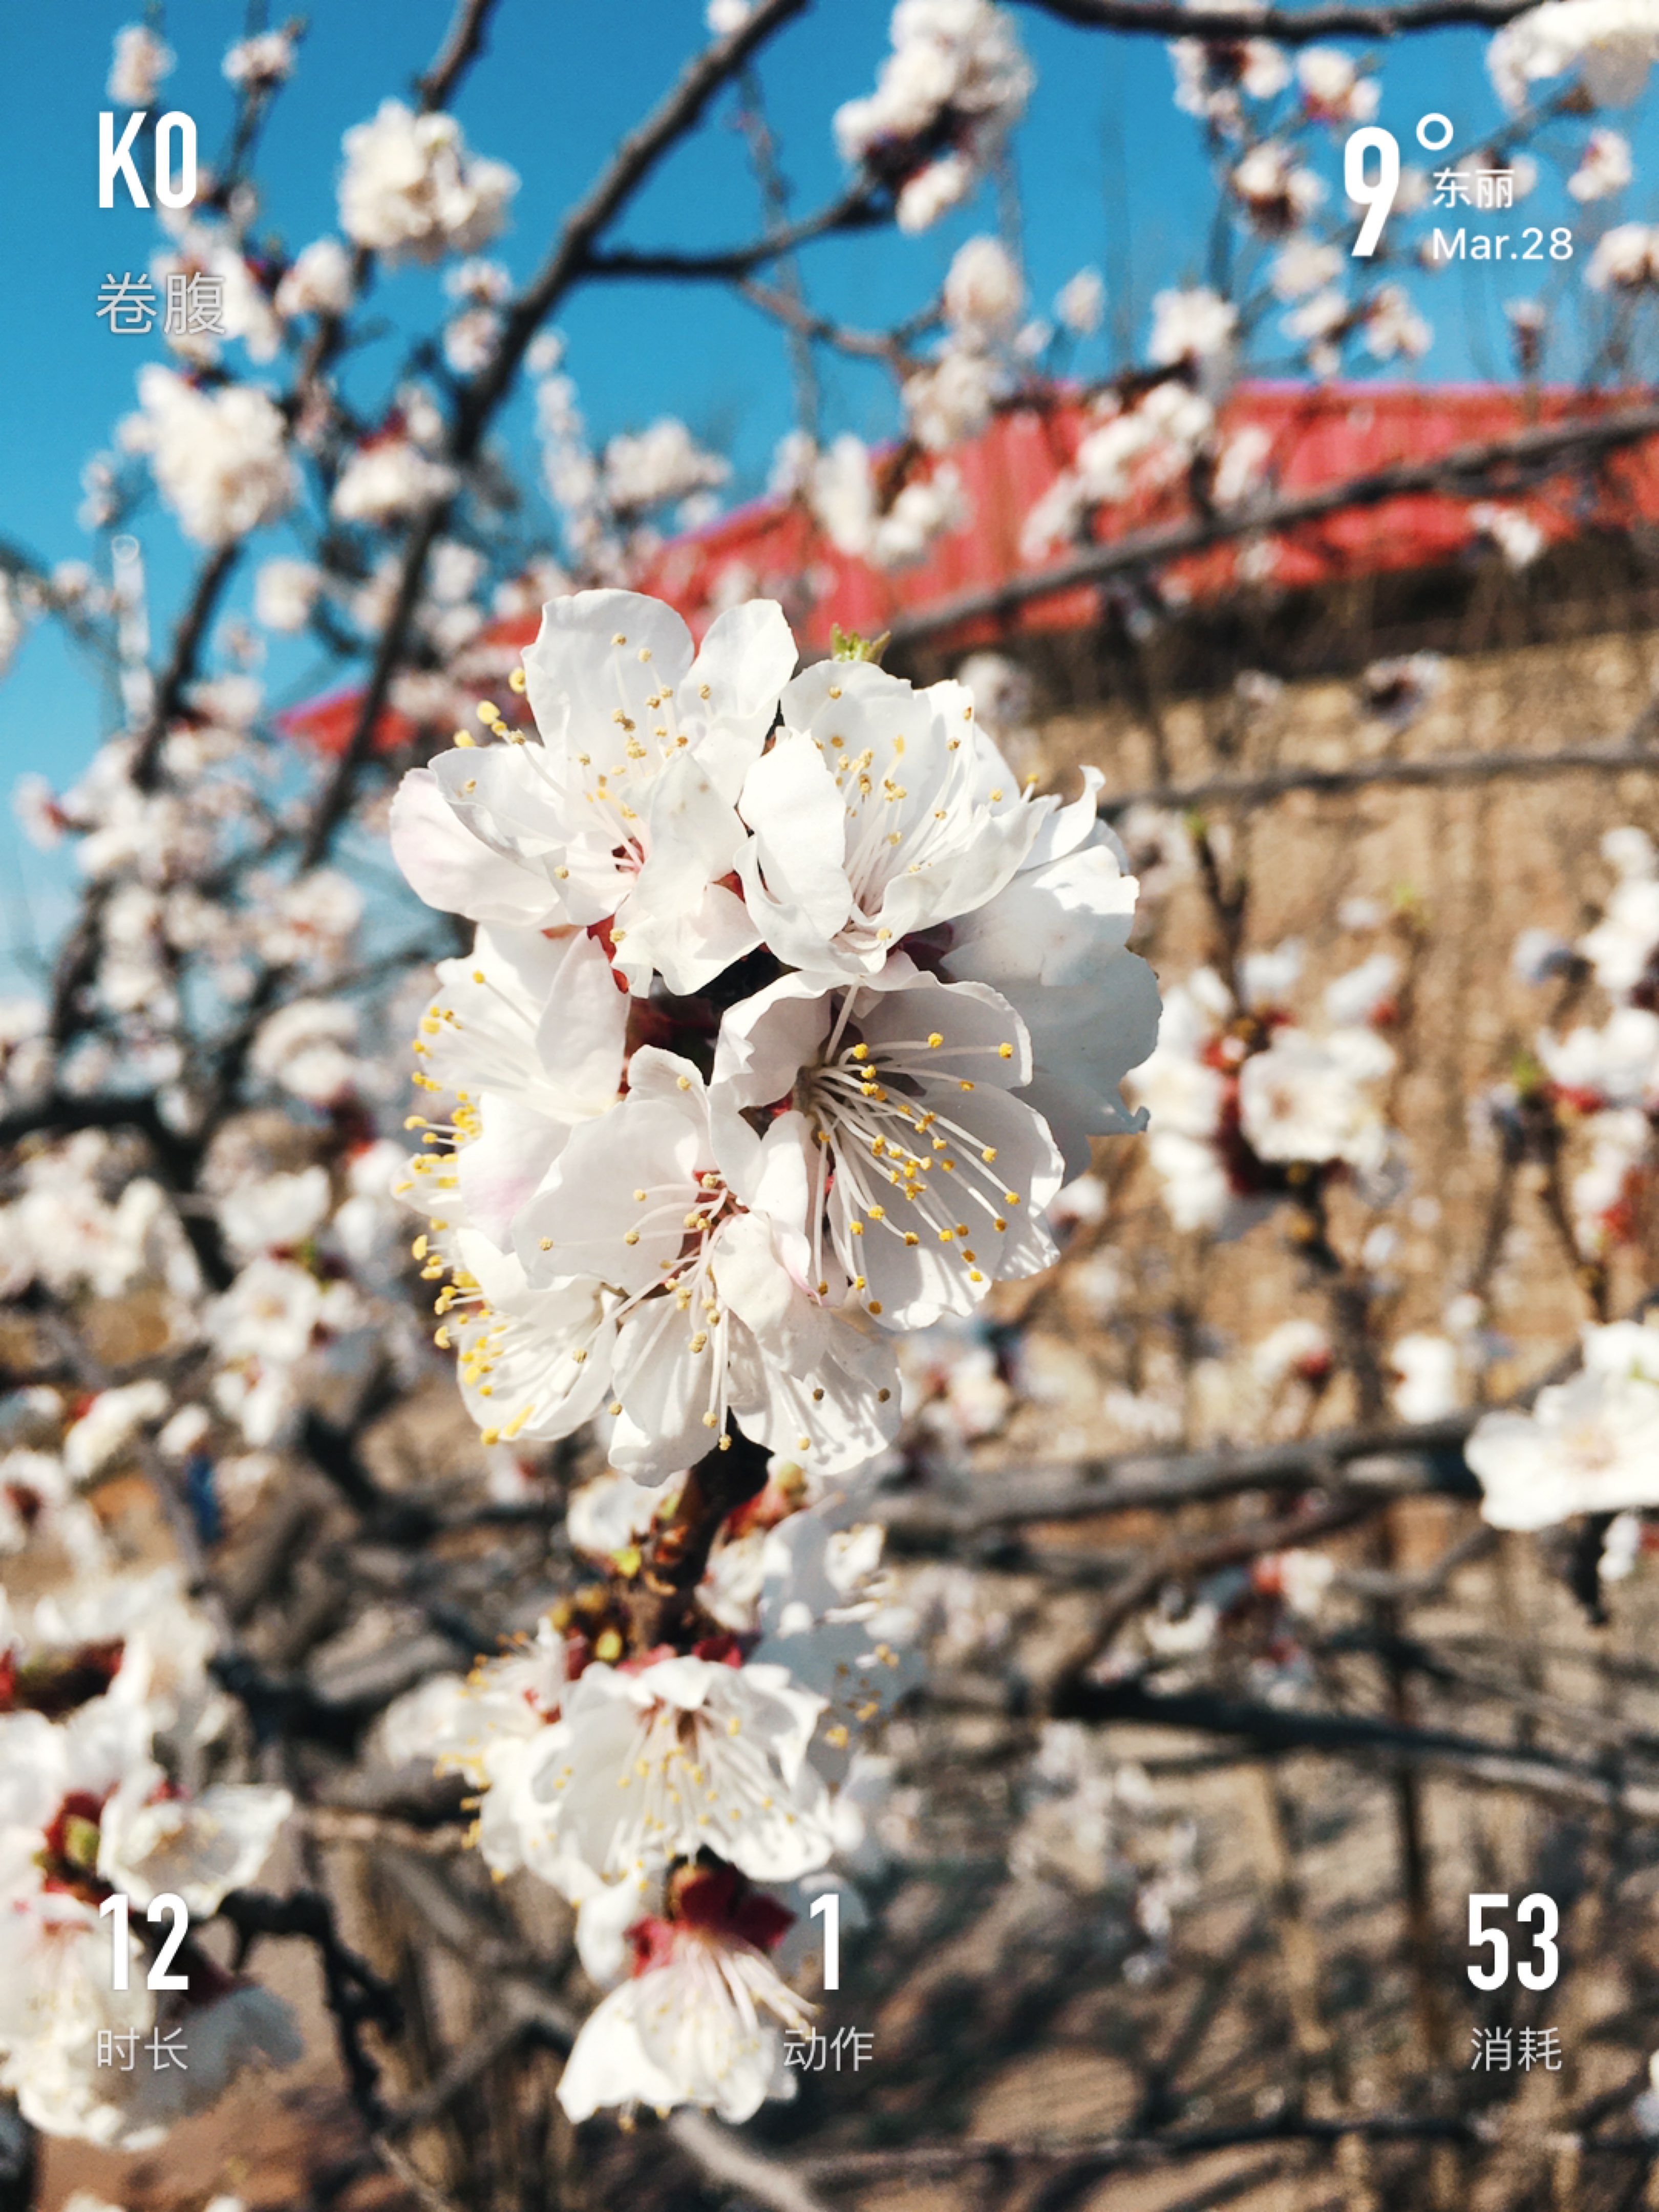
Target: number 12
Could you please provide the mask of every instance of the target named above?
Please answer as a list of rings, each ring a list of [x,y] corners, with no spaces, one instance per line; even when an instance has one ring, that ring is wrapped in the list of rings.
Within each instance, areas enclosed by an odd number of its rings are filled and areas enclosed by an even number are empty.
[[[148,1987],[154,1991],[188,1990],[188,1974],[168,1972],[172,1960],[188,1934],[189,1911],[185,1901],[175,1893],[165,1893],[154,1897],[147,1910],[146,1918],[153,1924],[166,1917],[171,1921],[170,1933],[146,1976]],[[131,1942],[129,1899],[118,1892],[106,1898],[100,1906],[100,1917],[112,1917],[112,1990],[125,1993],[130,1986]]]

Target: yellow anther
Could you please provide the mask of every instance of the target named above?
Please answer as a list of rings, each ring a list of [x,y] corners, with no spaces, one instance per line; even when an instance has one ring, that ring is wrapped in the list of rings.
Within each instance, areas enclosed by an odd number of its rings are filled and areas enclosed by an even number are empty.
[[[1014,1054],[1014,1048],[1012,1042],[1004,1042],[998,1046],[999,1057],[1005,1060],[1012,1059]]]
[[[936,1031],[928,1034],[927,1043],[930,1048],[936,1048],[943,1045],[944,1040],[942,1033]]]

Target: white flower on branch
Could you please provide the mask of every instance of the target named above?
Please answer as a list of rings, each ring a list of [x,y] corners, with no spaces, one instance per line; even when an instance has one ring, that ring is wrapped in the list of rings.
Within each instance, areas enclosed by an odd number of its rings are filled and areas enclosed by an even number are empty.
[[[1384,1168],[1392,1139],[1370,1090],[1394,1066],[1393,1048],[1372,1030],[1358,1027],[1334,1029],[1320,1040],[1293,1026],[1278,1028],[1266,1049],[1246,1059],[1239,1073],[1240,1127],[1258,1158],[1266,1162],[1339,1162],[1374,1174]]]
[[[1650,0],[1546,0],[1500,29],[1487,49],[1487,66],[1498,96],[1512,114],[1526,106],[1532,86],[1577,68],[1585,89],[1598,106],[1628,106],[1640,95],[1659,49],[1659,23]]]
[[[1597,243],[1585,272],[1585,283],[1591,289],[1632,292],[1659,284],[1659,227],[1631,222],[1607,231]]]
[[[1465,1459],[1483,1486],[1482,1515],[1493,1527],[1524,1530],[1541,1529],[1582,1512],[1614,1511],[1659,1504],[1659,1328],[1628,1322],[1584,1329],[1583,1369],[1567,1382],[1542,1389],[1530,1413],[1500,1411],[1485,1414],[1465,1444]]]
[[[1529,567],[1545,550],[1547,541],[1543,529],[1523,509],[1482,501],[1469,508],[1469,520],[1476,531],[1495,545],[1508,567],[1518,572]]]
[[[255,612],[257,620],[266,629],[286,634],[296,634],[305,628],[323,583],[322,573],[311,562],[289,559],[276,559],[264,563],[258,572],[255,586]]]
[[[617,965],[636,991],[647,990],[654,969],[678,994],[697,990],[759,940],[739,898],[724,885],[744,840],[733,801],[770,726],[795,650],[780,609],[764,601],[738,607],[716,618],[699,653],[673,610],[632,593],[590,592],[550,604],[525,666],[540,738],[444,752],[431,763],[430,775],[453,816],[453,829],[438,822],[429,786],[416,783],[392,826],[399,863],[428,902],[478,915],[505,896],[520,899],[546,924],[610,922]]]
[[[1148,349],[1149,358],[1158,366],[1175,367],[1187,362],[1202,364],[1224,361],[1231,349],[1237,319],[1236,308],[1208,288],[1200,287],[1184,291],[1164,290],[1154,297],[1152,329]]]
[[[295,1000],[268,1018],[260,1028],[249,1058],[253,1071],[295,1097],[320,1108],[336,1104],[353,1091],[362,1071],[359,1061],[346,1048],[356,1039],[358,1022],[355,1009],[343,1001],[311,999]]]
[[[445,113],[416,114],[397,100],[384,100],[373,120],[350,128],[343,139],[346,166],[339,187],[340,224],[349,239],[394,261],[406,257],[429,263],[452,252],[474,253],[501,232],[520,179],[507,165],[470,153],[459,123]]]
[[[1017,325],[1024,307],[1024,285],[1018,270],[1000,240],[987,234],[969,238],[955,253],[945,282],[943,297],[946,319],[955,331],[979,343],[1009,335]]]
[[[945,349],[930,366],[907,379],[902,389],[907,426],[917,442],[930,452],[942,452],[977,434],[988,423],[1001,377],[995,362],[983,354],[954,346]],[[887,517],[877,518],[867,503],[848,550],[864,550]]]
[[[278,313],[286,318],[306,314],[341,314],[349,306],[352,291],[351,256],[337,239],[325,236],[312,242],[301,250],[279,281],[273,301]]]
[[[1244,127],[1243,98],[1262,104],[1273,100],[1291,82],[1291,67],[1282,49],[1267,40],[1246,35],[1255,0],[1224,0],[1224,11],[1240,16],[1240,37],[1225,40],[1182,39],[1171,42],[1168,50],[1176,71],[1176,107],[1237,137]]]
[[[178,2117],[216,2101],[233,2076],[257,2056],[290,2064],[300,2044],[286,2006],[199,1957],[186,1998],[152,1996],[136,1933],[127,1990],[112,1988],[110,1924],[100,1921],[97,1905],[117,1887],[141,1900],[166,1889],[186,1895],[199,1918],[216,1911],[227,1888],[257,1874],[291,1804],[286,1791],[216,1784],[198,1797],[169,1783],[149,1753],[154,1732],[188,1719],[159,1679],[156,1658],[182,1650],[199,1672],[204,1649],[193,1621],[181,1639],[155,1603],[161,1586],[126,1577],[102,1585],[89,1577],[76,1584],[69,1609],[43,1599],[27,1625],[0,1599],[0,1641],[6,1648],[6,1708],[0,1719],[0,2079],[32,2124],[49,2133],[131,2148],[155,2142]],[[127,2073],[97,2062],[100,2033],[169,2032],[187,2023],[191,2063],[178,2082],[155,2086],[144,2066]]]
[[[1087,266],[1077,271],[1055,296],[1054,312],[1060,325],[1075,338],[1092,335],[1103,320],[1105,305],[1105,286],[1097,270]]]
[[[1367,123],[1375,117],[1380,102],[1381,88],[1376,79],[1364,76],[1352,58],[1335,48],[1312,46],[1304,48],[1297,58],[1296,75],[1307,112],[1316,120],[1330,125]]]
[[[645,1480],[663,1476],[706,1454],[725,1431],[728,1413],[758,1443],[805,1459],[825,1475],[852,1471],[893,1435],[898,1412],[891,1352],[840,1305],[848,1286],[833,1267],[825,1272],[808,1240],[806,1136],[799,1115],[780,1116],[762,1139],[733,1114],[712,1125],[706,1087],[690,1064],[653,1047],[632,1056],[628,1097],[610,1114],[576,1129],[515,1226],[518,1251],[532,1287],[570,1287],[574,1310],[548,1333],[538,1384],[519,1403],[519,1376],[494,1376],[495,1337],[487,1335],[471,1363],[499,1402],[506,1434],[558,1435],[576,1425],[569,1409],[578,1376],[590,1390],[596,1376],[616,1423],[609,1446],[611,1464]],[[505,1353],[514,1333],[510,1322],[500,1332]]]
[[[143,1906],[163,1892],[182,1896],[193,1919],[211,1917],[229,1890],[252,1883],[262,1869],[294,1805],[287,1790],[248,1784],[211,1784],[199,1797],[185,1798],[170,1791],[163,1771],[152,1759],[130,1767],[101,1808],[98,1863],[100,1877]]]
[[[1275,296],[1288,302],[1306,298],[1333,284],[1342,274],[1344,261],[1340,248],[1303,236],[1291,237],[1275,254],[1271,268],[1271,283]]]
[[[987,0],[897,0],[890,26],[892,51],[882,66],[874,94],[844,104],[835,114],[835,136],[842,157],[896,185],[900,228],[919,232],[967,195],[1024,111],[1034,79],[1006,13]]]
[[[700,447],[684,422],[666,416],[637,434],[621,434],[609,441],[604,452],[602,491],[612,508],[631,514],[684,500],[701,490],[714,490],[728,479],[731,466],[722,457]]]
[[[1326,198],[1325,184],[1315,173],[1299,163],[1292,147],[1275,141],[1264,141],[1252,147],[1232,171],[1231,185],[1254,228],[1266,236],[1284,236],[1299,228]]]
[[[787,1881],[825,1864],[834,1850],[828,1791],[806,1753],[826,1701],[795,1683],[781,1665],[734,1663],[685,1654],[623,1670],[595,1661],[566,1694],[561,1723],[552,1731],[532,1791],[542,1804],[555,1847],[599,1881],[610,1883],[711,1850],[752,1879]]]
[[[143,413],[125,418],[120,431],[127,448],[149,453],[158,489],[188,536],[203,544],[216,546],[245,535],[281,516],[298,493],[298,476],[288,449],[288,426],[279,408],[264,390],[235,383],[204,391],[158,363],[140,369],[137,384]]]
[[[224,78],[235,87],[268,89],[286,82],[294,70],[296,57],[294,40],[285,29],[257,33],[236,42],[227,51],[222,66]]]
[[[632,1977],[604,2000],[578,2036],[559,2083],[558,2097],[568,2119],[579,2122],[603,2107],[641,2103],[665,2111],[682,2103],[706,2106],[732,2124],[747,2120],[768,2097],[789,2098],[796,2086],[784,2063],[783,2033],[807,2030],[811,2011],[779,1976],[767,1955],[783,1936],[791,1915],[770,1898],[751,1892],[731,1868],[678,1869],[671,1884],[670,1917],[647,1916],[629,1932],[635,1959]]]
[[[825,1242],[866,1311],[895,1329],[925,1326],[948,1312],[970,1312],[994,1280],[1036,1273],[1053,1261],[1055,1249],[1040,1217],[1063,1180],[1061,1162],[1042,1116],[1012,1093],[1030,1082],[1030,1042],[1023,1022],[1000,994],[981,983],[944,984],[897,958],[866,988],[821,994],[808,977],[786,977],[726,1016],[715,1064],[719,1103],[761,1112],[794,1102],[776,1128],[800,1115],[810,1144],[811,1273],[826,1270]]]
[[[1003,887],[1030,852],[1054,801],[1033,805],[974,720],[971,695],[949,681],[920,692],[872,663],[825,661],[802,672],[782,691],[782,730],[749,773],[741,793],[741,813],[755,835],[737,858],[748,911],[763,940],[791,965],[826,979],[876,975],[902,938],[974,910]]]
[[[398,426],[369,438],[356,449],[342,471],[331,495],[331,511],[339,520],[377,525],[414,515],[448,497],[457,487],[457,473],[447,465],[432,459]]]
[[[176,56],[147,25],[135,24],[124,27],[116,33],[112,66],[106,86],[107,97],[118,106],[143,110],[152,106],[162,80],[173,72]]]
[[[1621,133],[1610,129],[1597,129],[1590,132],[1578,165],[1566,184],[1569,193],[1581,203],[1589,203],[1620,192],[1631,182],[1634,173],[1630,143]]]

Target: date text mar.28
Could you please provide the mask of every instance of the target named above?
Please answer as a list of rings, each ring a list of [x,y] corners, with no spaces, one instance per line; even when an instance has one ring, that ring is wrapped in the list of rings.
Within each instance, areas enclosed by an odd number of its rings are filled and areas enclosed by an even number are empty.
[[[1537,227],[1528,228],[1516,237],[1507,232],[1470,230],[1464,225],[1447,233],[1436,226],[1431,243],[1430,258],[1436,263],[1467,258],[1473,261],[1539,261],[1546,258],[1564,260],[1573,257],[1572,233],[1564,226],[1553,228],[1547,233]]]

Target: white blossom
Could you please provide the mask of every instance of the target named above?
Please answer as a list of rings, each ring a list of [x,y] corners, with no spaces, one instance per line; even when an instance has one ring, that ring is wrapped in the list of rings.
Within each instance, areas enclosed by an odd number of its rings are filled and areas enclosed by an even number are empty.
[[[137,24],[124,26],[116,33],[112,61],[106,88],[108,98],[118,106],[137,109],[149,109],[155,101],[161,81],[173,71],[175,55],[147,25]]]
[[[1201,287],[1185,291],[1164,290],[1154,297],[1152,330],[1148,349],[1149,359],[1159,365],[1175,366],[1189,360],[1201,363],[1226,356],[1231,346],[1237,322],[1237,310],[1209,289]]]
[[[1650,0],[1546,0],[1500,28],[1487,50],[1487,67],[1500,99],[1512,113],[1524,108],[1532,86],[1577,67],[1590,97],[1598,106],[1628,106],[1640,95],[1659,46],[1659,25]]]
[[[304,313],[338,315],[350,305],[353,289],[351,256],[337,239],[325,236],[305,246],[280,280],[273,301],[278,313],[288,318]]]
[[[1024,285],[1018,270],[1000,242],[990,235],[978,235],[965,241],[957,251],[945,281],[943,296],[945,316],[954,330],[982,341],[1008,335],[1018,324],[1024,305]]]
[[[292,73],[296,59],[294,41],[284,29],[260,33],[236,42],[227,52],[221,68],[227,81],[235,86],[268,88],[284,82]]]
[[[296,496],[299,478],[287,448],[288,429],[282,412],[268,394],[256,386],[233,384],[203,392],[160,364],[151,363],[138,372],[142,414],[128,417],[122,431],[130,447],[149,453],[158,488],[188,536],[204,544],[216,545],[245,535],[283,514]]]
[[[1089,266],[1078,270],[1064,285],[1055,297],[1054,312],[1059,323],[1075,337],[1088,337],[1099,328],[1104,314],[1105,285],[1097,270]]]
[[[447,113],[416,113],[394,99],[384,100],[373,121],[349,128],[343,139],[346,166],[339,187],[340,226],[350,240],[394,261],[405,257],[431,263],[452,252],[475,253],[501,230],[520,179],[508,166],[468,152],[459,125]]]
[[[1585,272],[1585,283],[1595,290],[1634,291],[1659,283],[1659,227],[1631,222],[1608,229],[1597,242]],[[1572,0],[1560,0],[1560,4],[1571,4]]]
[[[1580,203],[1588,203],[1616,194],[1632,180],[1633,167],[1629,141],[1621,134],[1608,128],[1591,131],[1577,168],[1568,180],[1567,190]]]
[[[898,0],[890,21],[891,52],[883,63],[874,94],[842,105],[834,117],[835,138],[843,158],[893,179],[898,186],[897,216],[901,229],[921,231],[965,196],[1024,108],[1034,79],[1006,12],[987,0]]]
[[[1585,1328],[1583,1369],[1566,1383],[1547,1385],[1540,1392],[1530,1412],[1501,1411],[1484,1414],[1465,1445],[1465,1459],[1483,1486],[1482,1516],[1494,1527],[1517,1529],[1541,1529],[1581,1512],[1612,1511],[1659,1504],[1659,1330],[1629,1322]]]
[[[558,2095],[568,2118],[578,2123],[602,2107],[641,2102],[665,2111],[682,2103],[706,2106],[732,2124],[750,2118],[766,2098],[793,2095],[794,2078],[785,2069],[782,2031],[800,2032],[810,2027],[811,2012],[773,1968],[767,1954],[781,1938],[789,1916],[768,1898],[744,1893],[727,1869],[714,1869],[677,1876],[674,1917],[647,1917],[635,1930],[633,1976],[608,1996],[582,2027],[560,2080]]]

